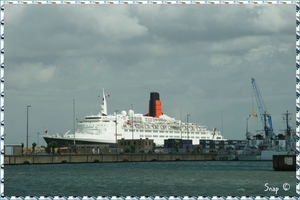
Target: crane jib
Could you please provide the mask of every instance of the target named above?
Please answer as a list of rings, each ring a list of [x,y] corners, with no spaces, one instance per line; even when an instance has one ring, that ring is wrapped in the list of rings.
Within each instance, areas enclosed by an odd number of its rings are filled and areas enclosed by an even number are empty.
[[[272,119],[270,114],[268,114],[266,107],[262,98],[259,90],[257,86],[254,78],[252,78],[252,81],[253,91],[255,95],[258,108],[260,113],[262,124],[267,135],[269,131],[270,132],[272,138],[274,135],[273,130]]]

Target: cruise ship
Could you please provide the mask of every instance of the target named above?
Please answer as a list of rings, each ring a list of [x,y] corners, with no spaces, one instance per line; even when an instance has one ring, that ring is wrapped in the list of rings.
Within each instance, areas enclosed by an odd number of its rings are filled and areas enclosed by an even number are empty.
[[[199,145],[199,140],[224,140],[224,139],[220,132],[215,129],[209,131],[206,126],[199,124],[183,122],[170,117],[163,113],[159,93],[155,92],[151,92],[148,110],[148,114],[140,114],[136,113],[132,110],[129,110],[128,113],[124,110],[120,112],[116,112],[110,115],[107,114],[107,97],[105,94],[103,88],[103,95],[101,109],[98,115],[90,115],[81,120],[77,120],[77,130],[70,133],[70,130],[61,136],[60,134],[50,135],[46,134],[42,136],[48,145],[51,141],[55,141],[59,147],[77,144],[101,144],[108,145],[111,147],[115,147],[117,140],[123,139],[153,139],[157,147],[161,146],[162,148],[165,139],[173,139],[192,140],[193,145]]]

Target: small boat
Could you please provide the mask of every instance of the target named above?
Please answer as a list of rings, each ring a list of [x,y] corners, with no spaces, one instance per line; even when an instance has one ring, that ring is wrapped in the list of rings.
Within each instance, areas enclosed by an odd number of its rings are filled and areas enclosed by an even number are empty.
[[[261,156],[261,152],[258,147],[257,145],[253,146],[247,145],[241,152],[238,156],[237,154],[237,159],[240,160],[245,161],[243,160],[249,161],[253,161],[260,160]]]
[[[237,160],[236,151],[235,146],[233,145],[226,145],[224,149],[219,150],[218,154],[215,158],[215,160],[222,161],[220,160],[224,161],[228,161]]]

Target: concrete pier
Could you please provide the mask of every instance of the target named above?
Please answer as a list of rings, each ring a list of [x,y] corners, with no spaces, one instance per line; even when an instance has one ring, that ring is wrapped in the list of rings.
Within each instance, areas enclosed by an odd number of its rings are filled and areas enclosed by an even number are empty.
[[[214,160],[217,154],[213,153],[206,154],[98,154],[92,155],[94,154],[64,155],[23,155],[25,156],[19,155],[8,155],[4,156],[4,165],[32,164],[45,164],[68,163],[92,163],[99,162],[103,163],[108,162],[138,162],[161,161],[197,161]]]

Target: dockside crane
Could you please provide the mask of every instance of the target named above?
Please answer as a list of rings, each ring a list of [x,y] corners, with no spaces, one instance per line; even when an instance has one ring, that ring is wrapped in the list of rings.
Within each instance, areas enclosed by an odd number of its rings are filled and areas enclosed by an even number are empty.
[[[272,119],[270,114],[269,114],[262,98],[259,90],[256,83],[254,78],[252,78],[251,81],[253,89],[253,91],[255,95],[257,103],[258,108],[260,115],[263,127],[264,127],[265,135],[266,139],[275,139],[275,135],[273,131]]]

